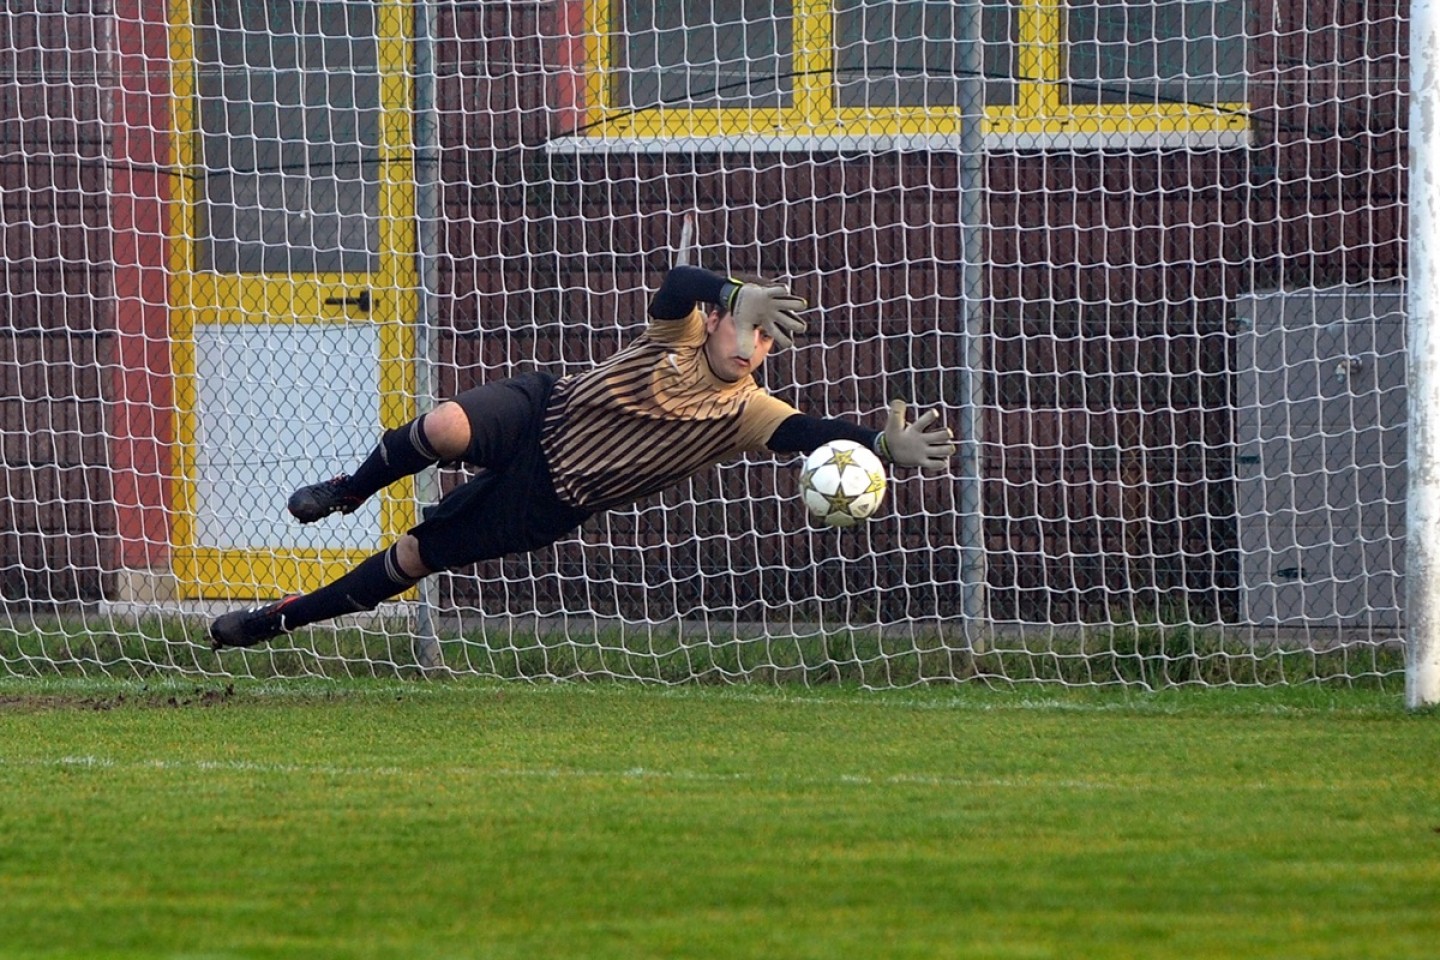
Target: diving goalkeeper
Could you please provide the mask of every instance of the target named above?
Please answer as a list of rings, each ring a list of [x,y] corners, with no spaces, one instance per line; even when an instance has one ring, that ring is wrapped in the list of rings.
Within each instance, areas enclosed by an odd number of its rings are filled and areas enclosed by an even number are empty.
[[[384,486],[439,462],[464,462],[480,469],[474,477],[445,495],[425,519],[396,541],[324,587],[262,606],[223,614],[210,625],[213,648],[252,646],[312,623],[374,608],[435,572],[549,546],[596,513],[636,502],[729,458],[751,451],[808,452],[833,439],[852,439],[873,448],[883,460],[901,467],[942,468],[956,450],[950,434],[930,411],[907,425],[904,401],[893,401],[883,431],[842,420],[810,417],[767,393],[753,378],[774,345],[788,346],[803,329],[805,301],[780,284],[731,279],[692,266],[672,268],[649,306],[650,321],[643,335],[610,358],[581,373],[561,378],[534,372],[468,389],[407,424],[384,432],[377,447],[353,474],[299,488],[289,499],[288,510],[302,524],[353,511]]]

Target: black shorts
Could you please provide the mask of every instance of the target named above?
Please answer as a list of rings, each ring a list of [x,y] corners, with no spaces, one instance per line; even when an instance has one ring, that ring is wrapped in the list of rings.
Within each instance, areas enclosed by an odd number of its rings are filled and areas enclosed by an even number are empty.
[[[446,494],[409,533],[417,539],[421,559],[430,570],[444,570],[549,546],[580,525],[590,512],[567,505],[556,495],[540,445],[540,435],[554,376],[532,373],[466,390],[453,398],[468,416],[472,439],[463,461],[482,469],[475,477]]]

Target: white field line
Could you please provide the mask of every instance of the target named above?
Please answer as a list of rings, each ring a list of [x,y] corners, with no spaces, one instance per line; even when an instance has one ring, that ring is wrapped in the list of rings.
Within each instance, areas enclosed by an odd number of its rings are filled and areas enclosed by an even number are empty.
[[[825,777],[743,773],[715,773],[635,767],[617,770],[601,770],[547,767],[453,767],[427,771],[388,766],[354,767],[325,764],[287,764],[237,760],[118,759],[88,755],[69,755],[57,757],[12,758],[0,756],[0,768],[52,768],[125,771],[149,770],[188,773],[229,773],[271,775],[306,775],[368,779],[401,778],[419,775],[496,780],[588,780],[617,783],[651,781],[799,786],[825,786],[888,787],[915,786],[954,789],[1062,789],[1074,791],[1136,789],[1137,783],[1118,780],[1032,777],[962,777],[926,774],[901,774],[882,776],[843,774]]]
[[[1196,704],[1181,699],[1165,700],[1137,691],[1133,697],[1092,701],[1023,696],[987,701],[971,697],[920,697],[899,695],[894,691],[875,691],[871,697],[860,698],[813,695],[782,690],[755,690],[738,687],[698,689],[686,686],[646,688],[647,694],[663,699],[700,699],[711,701],[823,707],[864,708],[991,713],[1022,712],[1048,712],[1086,714],[1133,714],[1137,716],[1180,716],[1192,711]],[[1216,716],[1229,714],[1289,716],[1323,712],[1328,715],[1365,714],[1374,712],[1374,707],[1318,706],[1296,706],[1248,700],[1228,707],[1208,706],[1206,711]],[[559,682],[518,685],[515,694],[610,696],[615,694],[615,687]]]

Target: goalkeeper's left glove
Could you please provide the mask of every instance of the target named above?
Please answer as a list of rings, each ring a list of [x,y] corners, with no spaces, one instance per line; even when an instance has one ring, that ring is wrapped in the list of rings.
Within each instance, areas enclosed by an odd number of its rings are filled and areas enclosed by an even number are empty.
[[[950,430],[942,426],[931,426],[939,416],[934,409],[923,414],[912,424],[905,423],[906,402],[898,399],[891,402],[886,426],[875,442],[876,452],[884,459],[903,467],[942,468],[957,451]]]
[[[797,314],[808,306],[806,301],[782,285],[768,286],[731,280],[726,283],[726,306],[733,317],[738,337],[738,355],[748,360],[752,355],[754,347],[754,330],[758,328],[784,348],[793,344],[793,336],[806,330],[805,321]]]

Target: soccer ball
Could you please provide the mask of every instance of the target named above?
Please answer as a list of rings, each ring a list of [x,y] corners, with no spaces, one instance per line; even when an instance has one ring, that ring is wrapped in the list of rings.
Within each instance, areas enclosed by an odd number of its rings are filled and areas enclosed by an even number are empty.
[[[883,502],[887,485],[886,475],[881,460],[862,444],[848,440],[836,440],[820,446],[805,459],[800,478],[800,487],[805,504],[812,516],[831,527],[851,527],[871,516]]]

